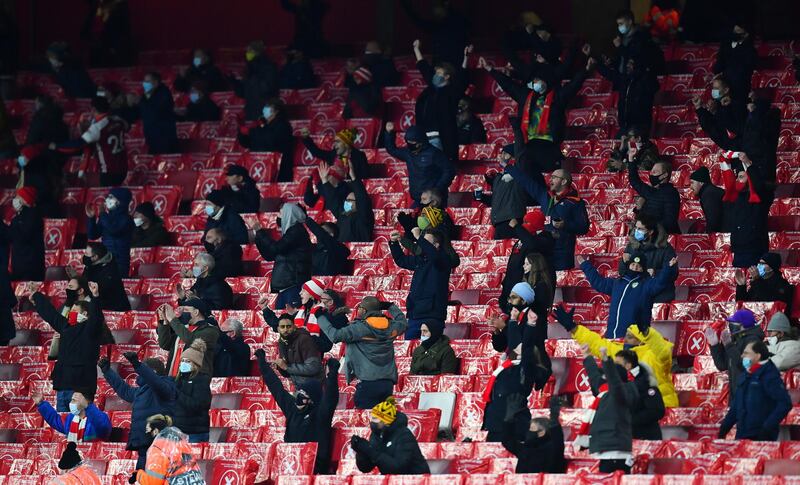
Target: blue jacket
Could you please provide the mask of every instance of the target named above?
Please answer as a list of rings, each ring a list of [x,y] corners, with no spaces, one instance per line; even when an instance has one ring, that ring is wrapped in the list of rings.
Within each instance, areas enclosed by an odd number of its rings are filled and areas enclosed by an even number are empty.
[[[439,189],[445,198],[448,193],[448,189],[455,176],[455,169],[448,157],[440,150],[429,144],[425,145],[417,154],[406,148],[398,148],[395,143],[395,132],[387,132],[384,139],[387,152],[393,157],[406,162],[409,176],[409,188],[412,198],[418,202],[422,193],[426,190],[433,188]]]
[[[721,423],[720,436],[726,434],[735,424],[737,428],[736,439],[745,439],[775,441],[778,437],[780,423],[787,415],[792,407],[791,399],[779,372],[773,362],[769,360],[752,373],[744,372],[739,376],[737,389],[727,414]]]
[[[552,220],[561,219],[564,223],[563,229],[557,229],[549,222],[544,229],[558,236],[555,240],[552,263],[553,269],[557,271],[570,269],[574,267],[574,253],[577,236],[586,234],[589,229],[589,221],[585,203],[573,189],[560,198],[556,199],[550,194],[541,177],[532,178],[521,169],[513,165],[508,165],[505,170],[533,199],[536,204],[540,206],[543,213]]]
[[[451,261],[443,248],[437,249],[424,238],[420,237],[416,242],[423,253],[418,256],[404,254],[399,242],[390,242],[390,248],[393,259],[399,267],[414,271],[407,301],[407,314],[409,319],[436,319],[444,322],[446,317],[449,288],[449,281],[451,270]]]
[[[135,368],[138,375],[136,381],[137,387],[130,387],[114,370],[110,369],[103,372],[104,377],[120,398],[132,404],[131,425],[127,449],[134,450],[149,446],[151,441],[145,435],[145,427],[147,418],[155,414],[174,416],[177,391],[174,379],[168,376],[159,376],[151,368],[139,362]]]
[[[617,278],[602,277],[589,261],[584,261],[580,267],[594,290],[611,296],[610,310],[605,338],[614,339],[623,337],[631,324],[642,323],[650,323],[654,297],[669,285],[678,266],[669,266],[656,274],[656,278],[650,278],[648,274],[633,276],[627,274]]]
[[[84,431],[83,441],[86,442],[98,440],[106,438],[110,433],[112,428],[109,416],[104,412],[101,411],[91,402],[85,411],[87,422]],[[46,401],[42,401],[37,407],[38,411],[48,425],[56,431],[64,435],[68,435],[71,423],[75,416],[71,413],[66,413],[61,415]]]
[[[100,214],[98,218],[89,218],[87,230],[89,239],[96,239],[102,236],[102,242],[113,256],[123,278],[129,275],[131,241],[134,228],[133,220],[129,213],[129,207],[132,197],[130,190],[123,188],[112,188],[110,192],[120,203],[114,209]]]

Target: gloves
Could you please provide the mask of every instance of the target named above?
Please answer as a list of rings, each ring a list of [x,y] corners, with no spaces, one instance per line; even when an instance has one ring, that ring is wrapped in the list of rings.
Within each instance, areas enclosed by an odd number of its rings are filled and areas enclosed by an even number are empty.
[[[560,412],[562,405],[562,398],[556,395],[552,395],[549,401],[550,415],[550,420],[558,420],[558,416]]]
[[[406,233],[410,233],[413,228],[416,227],[416,222],[413,217],[408,214],[404,212],[402,212],[397,215],[397,220],[399,224],[403,227]]]
[[[97,364],[99,368],[100,368],[102,372],[107,372],[110,368],[110,362],[108,358],[103,357],[98,360]]]
[[[385,311],[389,309],[393,304],[394,303],[388,302],[379,302],[379,306],[380,310]]]
[[[365,454],[369,454],[371,448],[368,441],[360,436],[354,435],[351,439],[351,448],[357,453]]]
[[[137,480],[137,471],[134,471],[130,477],[129,476],[128,483],[131,484],[135,484]]]
[[[649,322],[641,322],[643,323],[638,323],[636,324],[638,329],[642,334],[642,335],[647,336],[649,332],[650,324]]]
[[[129,361],[131,365],[135,367],[139,364],[139,360],[138,356],[136,352],[126,352],[122,355],[126,358],[125,359]]]
[[[558,323],[562,325],[567,331],[572,332],[576,328],[576,324],[574,322],[574,314],[575,310],[573,307],[568,313],[564,308],[562,304],[554,308],[553,313]]]
[[[340,367],[340,363],[338,359],[331,358],[327,360],[327,366],[329,370],[329,373],[337,373]]]
[[[255,357],[260,361],[265,361],[266,359],[266,354],[263,348],[258,348],[254,353]]]

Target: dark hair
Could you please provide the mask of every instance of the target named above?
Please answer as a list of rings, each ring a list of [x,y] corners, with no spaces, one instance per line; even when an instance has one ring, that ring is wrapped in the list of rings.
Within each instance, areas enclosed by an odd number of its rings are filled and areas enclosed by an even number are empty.
[[[649,230],[655,231],[658,227],[658,221],[652,217],[646,214],[638,213],[635,219],[640,222]]]
[[[453,76],[455,72],[455,69],[452,63],[448,62],[439,62],[435,67],[443,69],[446,75]]]
[[[628,349],[624,349],[616,353],[615,357],[619,357],[629,364],[633,367],[639,366],[639,360],[637,354],[633,351]]]
[[[157,358],[148,358],[142,362],[154,371],[157,375],[162,376],[166,376],[166,369],[165,365],[161,359]]]
[[[550,423],[549,418],[537,417],[537,418],[533,418],[532,417],[531,422],[535,422],[538,426],[540,428],[544,430],[548,430]]]
[[[108,113],[110,110],[110,104],[106,98],[97,96],[92,99],[91,106],[99,113]]]
[[[750,343],[753,352],[757,353],[761,357],[760,360],[765,360],[771,355],[765,342],[761,340]]]
[[[339,229],[337,225],[335,223],[331,222],[326,222],[321,225],[321,227],[330,229],[333,234],[333,238],[338,240],[339,234]]]
[[[615,18],[616,19],[622,19],[629,20],[633,22],[634,20],[634,15],[632,11],[628,9],[621,9],[623,10],[619,10]]]
[[[108,251],[105,245],[99,242],[87,242],[87,247],[91,249],[93,255],[96,255],[101,258],[107,255]]]
[[[85,295],[91,295],[91,291],[89,287],[89,282],[87,278],[83,275],[77,275],[69,280],[76,280],[79,290],[83,290]]]
[[[84,311],[88,312],[89,310],[89,303],[83,300],[79,300],[75,302],[74,301],[73,306],[77,306],[82,310],[80,311]]]
[[[273,98],[269,98],[265,103],[265,105],[271,106],[281,115],[284,111],[284,105],[280,98],[274,97]]]
[[[161,82],[162,78],[160,73],[157,71],[147,71],[149,72],[145,73],[145,76],[149,75],[159,82]]]
[[[285,320],[287,320],[294,321],[294,317],[291,315],[287,313],[283,313],[278,317],[278,321]]]
[[[75,391],[83,395],[86,400],[90,403],[94,401],[95,397],[95,391],[92,390],[87,388],[76,388]]]

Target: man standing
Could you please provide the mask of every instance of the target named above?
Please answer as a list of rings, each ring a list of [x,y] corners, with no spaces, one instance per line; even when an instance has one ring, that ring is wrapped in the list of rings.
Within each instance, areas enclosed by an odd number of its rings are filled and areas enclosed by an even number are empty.
[[[693,194],[700,202],[701,206],[706,222],[706,233],[722,232],[723,228],[723,224],[725,219],[723,215],[723,202],[724,190],[712,184],[709,171],[707,167],[701,167],[692,172],[690,179],[690,188]]]
[[[111,433],[111,422],[107,413],[101,412],[93,402],[94,396],[89,393],[85,394],[74,390],[69,406],[69,413],[60,416],[56,410],[48,402],[43,400],[41,394],[34,395],[33,400],[38,412],[49,426],[59,433],[65,435],[68,442],[90,442],[104,439]]]
[[[280,358],[273,363],[283,376],[288,376],[298,388],[310,381],[320,382],[324,376],[320,352],[314,340],[306,328],[299,328],[295,325],[294,320],[290,315],[284,314],[279,317],[277,329],[280,336],[278,343]]]
[[[650,185],[645,184],[640,178],[638,165],[632,162],[635,151],[631,149],[628,153],[629,157],[628,170],[629,181],[634,190],[646,200],[639,214],[648,216],[661,224],[668,233],[673,234],[681,233],[678,224],[678,217],[680,205],[680,195],[670,181],[672,169],[668,162],[660,162],[653,165],[649,178]]]
[[[206,348],[200,373],[213,376],[213,359],[219,332],[207,306],[201,299],[194,297],[188,299],[181,304],[182,311],[178,317],[171,306],[163,305],[157,310],[158,324],[157,331],[159,348],[169,351],[167,371],[168,376],[178,376],[182,352],[191,347],[192,342],[199,337],[206,342]]]
[[[251,353],[250,346],[244,341],[243,334],[243,323],[237,319],[229,319],[220,326],[220,330],[217,342],[218,343],[214,362],[214,377],[248,376],[250,373],[250,357]]]

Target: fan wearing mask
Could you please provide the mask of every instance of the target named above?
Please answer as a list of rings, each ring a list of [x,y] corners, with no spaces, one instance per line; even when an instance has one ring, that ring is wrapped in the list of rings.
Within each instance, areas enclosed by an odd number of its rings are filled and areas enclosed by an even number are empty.
[[[529,198],[524,188],[516,182],[511,174],[503,173],[506,166],[516,158],[513,143],[503,147],[498,159],[499,167],[489,168],[484,176],[485,184],[491,187],[491,192],[485,193],[482,188],[474,191],[474,199],[491,207],[490,218],[491,222],[494,227],[494,239],[513,239],[515,231],[507,223],[513,219],[521,219],[525,216],[527,203]]]
[[[175,293],[181,306],[188,299],[194,298],[201,300],[207,309],[211,310],[228,309],[233,306],[233,292],[224,275],[215,272],[216,264],[214,257],[208,253],[202,252],[195,256],[191,272],[187,277],[194,277],[195,281],[190,289],[186,290],[180,282],[175,285]]]
[[[90,282],[96,283],[98,288],[96,298],[101,310],[110,311],[129,311],[131,308],[120,272],[111,253],[103,244],[96,242],[88,242],[83,258],[84,269],[82,276]],[[78,274],[71,266],[67,266],[66,271],[71,278],[75,278]]]
[[[728,326],[720,330],[711,325],[705,329],[705,336],[714,364],[718,371],[727,371],[729,386],[729,402],[733,402],[738,390],[739,377],[745,370],[742,363],[742,357],[745,347],[749,344],[756,341],[763,341],[765,336],[761,327],[756,321],[755,316],[751,310],[742,308],[726,319]]]
[[[333,415],[339,400],[338,375],[339,361],[332,358],[327,360],[327,376],[324,381],[324,390],[319,380],[309,380],[297,386],[297,392],[293,395],[287,391],[271,366],[266,360],[265,350],[258,348],[255,353],[263,380],[286,420],[284,439],[285,443],[304,442],[317,442],[318,446],[314,470],[315,474],[329,474],[331,455]]]
[[[673,167],[667,162],[661,162],[654,164],[650,171],[649,180],[649,185],[642,181],[639,174],[639,167],[635,160],[636,149],[628,149],[628,175],[631,186],[637,194],[645,199],[645,205],[640,209],[640,214],[647,216],[663,226],[666,231],[671,234],[681,233],[678,223],[678,217],[680,206],[680,194],[670,181]]]
[[[68,442],[82,443],[106,439],[111,431],[111,423],[108,414],[99,410],[93,401],[95,397],[88,392],[84,393],[75,390],[69,403],[69,412],[61,416],[48,402],[43,399],[41,394],[35,394],[32,398],[38,412],[52,429],[65,436]]]
[[[449,337],[444,334],[444,322],[436,320],[429,320],[421,325],[420,345],[415,348],[412,357],[410,371],[412,375],[427,375],[458,374],[459,362],[451,346]]]
[[[293,153],[295,142],[292,129],[287,117],[284,106],[280,100],[276,98],[268,101],[264,105],[259,118],[250,127],[242,126],[238,136],[239,144],[253,152],[278,152],[282,154],[277,181],[282,182],[292,181],[293,175]]]
[[[553,395],[550,399],[550,412],[549,419],[541,417],[530,419],[523,441],[517,438],[517,423],[516,416],[524,413],[528,406],[525,399],[518,395],[513,399],[509,399],[504,420],[506,424],[505,433],[502,444],[510,453],[517,457],[517,465],[514,473],[564,473],[566,469],[566,461],[564,457],[564,435],[559,420],[561,406],[560,397]]]
[[[247,227],[239,214],[229,206],[230,194],[231,193],[218,189],[210,192],[206,197],[206,204],[204,208],[204,212],[207,217],[205,228],[205,233],[214,228],[218,228],[222,229],[229,239],[237,244],[247,244],[249,240]]]
[[[781,254],[773,251],[763,254],[756,265],[748,269],[746,278],[744,269],[737,269],[735,276],[737,301],[768,301],[781,302],[786,305],[784,312],[788,315],[792,314],[794,287],[783,276],[780,271],[782,260]]]
[[[206,348],[203,355],[203,361],[200,367],[200,372],[209,376],[213,375],[213,368],[214,354],[219,333],[216,323],[205,303],[196,297],[191,297],[181,303],[180,314],[176,314],[175,310],[170,306],[165,304],[158,308],[156,312],[158,320],[157,332],[159,348],[169,351],[167,374],[174,377],[179,375],[182,354],[192,346],[194,340],[200,339],[204,341]]]
[[[204,362],[204,357],[207,348],[205,342],[201,339],[197,338],[192,341],[191,345],[182,352],[176,380],[176,402],[174,418],[175,426],[188,435],[189,443],[209,442],[209,411],[212,397],[210,388],[211,380],[211,375],[200,372]]]
[[[129,206],[132,199],[132,193],[126,188],[117,187],[110,190],[103,203],[103,210],[98,216],[96,209],[91,203],[86,206],[86,215],[88,216],[87,235],[88,239],[95,239],[102,238],[102,242],[113,256],[114,261],[123,277],[128,277],[130,265],[130,250],[134,224],[133,220],[129,213]]]
[[[15,213],[9,226],[2,224],[2,230],[10,241],[11,251],[11,276],[11,280],[40,281],[44,280],[45,264],[44,222],[42,213],[36,203],[37,197],[37,191],[34,187],[26,186],[17,189],[14,197],[11,202]]]
[[[772,355],[770,358],[779,371],[787,371],[787,370],[800,367],[800,341],[797,340],[795,331],[791,325],[789,319],[785,313],[780,312],[776,312],[771,318],[767,327],[767,337],[766,341],[769,351]]]
[[[669,243],[667,234],[662,225],[657,223],[654,219],[642,214],[638,214],[628,236],[628,241],[618,265],[619,274],[624,274],[628,269],[633,254],[639,254],[643,256],[646,264],[646,271],[651,277],[655,277],[667,268],[671,259],[677,256],[674,247]],[[674,277],[668,281],[668,286],[656,296],[654,301],[661,303],[672,301],[675,297]]]
[[[716,60],[712,69],[715,74],[721,74],[730,81],[732,92],[735,98],[742,99],[750,93],[751,89],[752,75],[756,67],[758,57],[753,38],[747,30],[747,19],[737,19],[731,26],[731,30],[727,39],[723,39],[718,50]]]
[[[164,226],[163,220],[156,214],[154,205],[149,202],[144,202],[136,206],[133,216],[134,228],[131,243],[131,247],[152,247],[169,245],[173,239]]]
[[[726,161],[721,162],[720,166],[725,192],[723,198],[723,208],[730,218],[730,247],[734,257],[731,265],[740,269],[758,264],[759,258],[769,250],[769,236],[767,223],[770,206],[772,202],[772,195],[765,182],[764,172],[755,164],[746,153],[733,153],[737,158],[730,162]]]
[[[242,275],[244,271],[242,260],[243,251],[241,246],[233,241],[229,240],[227,236],[221,228],[213,228],[206,232],[204,239],[204,247],[207,253],[213,257],[214,261],[214,266],[211,276],[218,278],[236,277]],[[193,269],[186,272],[183,277],[195,277]]]

